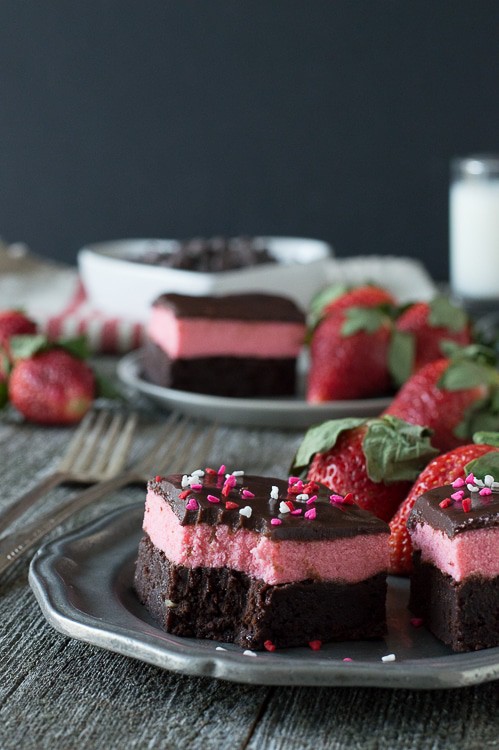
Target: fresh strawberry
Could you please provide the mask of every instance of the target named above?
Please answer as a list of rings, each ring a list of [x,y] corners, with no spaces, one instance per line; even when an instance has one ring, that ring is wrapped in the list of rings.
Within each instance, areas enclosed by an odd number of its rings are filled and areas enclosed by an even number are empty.
[[[0,312],[0,345],[7,353],[9,350],[9,342],[11,338],[16,335],[29,334],[35,334],[37,329],[36,323],[30,319],[22,312],[18,310],[5,310]]]
[[[312,403],[344,399],[358,399],[388,393],[392,384],[388,363],[392,325],[391,319],[382,308],[351,307],[344,311],[331,312],[320,322],[313,334],[310,347],[310,364],[307,387],[307,400]]]
[[[453,341],[458,344],[464,346],[471,343],[471,326],[467,315],[462,309],[454,305],[446,297],[437,297],[431,303],[419,302],[410,306],[401,314],[396,323],[396,330],[407,337],[408,345],[408,360],[406,364],[407,373],[404,381],[412,373],[426,364],[442,357],[443,353],[441,346],[444,341]]]
[[[431,362],[412,375],[402,387],[384,413],[400,418],[410,423],[430,428],[433,432],[432,442],[442,452],[450,450],[459,445],[469,442],[476,431],[485,430],[499,430],[499,373],[482,347],[469,347],[452,359],[444,358]]]
[[[341,496],[352,492],[354,502],[388,522],[406,494],[419,472],[436,453],[430,442],[429,433],[426,429],[412,426],[390,416],[368,420],[353,418],[328,421],[309,429],[296,455],[291,473],[300,472],[312,480],[322,483]]]
[[[451,483],[457,478],[466,476],[465,467],[472,461],[492,451],[498,451],[499,449],[489,444],[466,444],[433,459],[420,474],[406,498],[400,506],[390,522],[390,573],[398,575],[409,574],[412,568],[412,549],[410,537],[406,527],[407,520],[417,498],[424,493],[432,489]]]
[[[383,306],[390,307],[395,307],[396,303],[395,298],[386,290],[380,287],[367,284],[352,288],[342,284],[334,284],[323,289],[311,300],[309,314],[309,326],[313,329],[327,314],[345,312],[348,308],[357,307],[370,308]]]
[[[47,425],[63,425],[78,422],[90,408],[96,392],[96,381],[91,368],[82,360],[61,348],[38,351],[29,357],[16,360],[10,376],[8,389],[10,402],[30,421]]]

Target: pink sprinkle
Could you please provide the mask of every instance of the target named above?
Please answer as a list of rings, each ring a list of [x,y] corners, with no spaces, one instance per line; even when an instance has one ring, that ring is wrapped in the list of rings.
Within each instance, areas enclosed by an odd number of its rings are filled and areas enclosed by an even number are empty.
[[[215,496],[208,494],[207,496],[207,500],[211,503],[219,503],[220,501],[220,499]]]
[[[304,517],[308,519],[313,520],[316,518],[317,512],[315,508],[311,508],[305,512]]]
[[[464,491],[460,490],[456,492],[452,494],[451,493],[451,498],[458,501],[462,499],[464,496]]]
[[[343,661],[346,662],[351,662],[353,661],[352,658],[348,657],[343,658]]]
[[[411,618],[410,622],[413,627],[418,628],[422,626],[423,624],[423,620],[422,618],[414,617],[415,618]]]
[[[288,484],[293,484],[300,481],[300,477],[292,476],[291,475],[288,479]]]
[[[186,509],[189,510],[198,510],[199,506],[197,502],[194,498],[190,498],[186,505]]]
[[[470,473],[466,478],[466,483],[473,483],[475,482],[475,478],[473,473]]]
[[[300,515],[302,513],[302,509],[300,508],[301,509],[296,509],[292,511],[291,510],[291,515]]]
[[[343,502],[344,499],[343,496],[336,494],[332,494],[329,499],[332,502],[344,503]]]
[[[272,518],[270,522],[272,526],[273,525],[280,525],[282,524],[282,520],[278,518]]]
[[[198,491],[202,490],[203,486],[202,484],[191,484],[191,490]]]
[[[318,496],[317,495],[313,495],[313,496],[309,498],[306,502],[307,505],[311,505],[312,504],[316,501]]]
[[[479,491],[479,495],[482,496],[487,496],[492,494],[492,490],[488,487],[484,487]]]
[[[248,490],[244,489],[243,489],[241,494],[243,498],[254,498],[255,496],[255,494]]]
[[[217,473],[218,475],[222,475],[225,474],[226,470],[226,466],[223,464],[222,464],[219,469]]]
[[[457,488],[461,487],[465,485],[465,481],[462,477],[458,477],[452,484],[452,487]]]
[[[226,484],[232,488],[236,486],[237,482],[237,478],[233,475],[231,474],[226,478],[225,483]]]

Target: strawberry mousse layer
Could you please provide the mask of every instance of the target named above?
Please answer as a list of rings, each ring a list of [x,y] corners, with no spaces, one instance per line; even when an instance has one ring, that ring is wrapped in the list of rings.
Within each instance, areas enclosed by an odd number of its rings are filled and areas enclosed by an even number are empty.
[[[421,550],[421,561],[433,564],[456,581],[460,582],[471,576],[480,576],[486,578],[493,578],[499,575],[499,528],[493,529],[481,529],[459,534],[450,539],[443,531],[433,529],[429,524],[415,527],[411,537],[414,550]]]
[[[302,323],[267,321],[251,321],[224,319],[190,318],[179,318],[172,310],[159,307],[154,307],[147,329],[148,336],[172,359],[179,358],[185,359],[227,356],[265,358],[292,358],[298,356],[304,337],[304,327]]]
[[[156,548],[164,552],[170,561],[189,568],[204,567],[217,568],[228,567],[273,585],[309,579],[354,583],[376,575],[388,569],[388,534],[360,535],[332,540],[310,541],[273,540],[258,532],[242,528],[235,530],[223,524],[214,526],[204,523],[193,525],[183,525],[167,503],[165,499],[150,489],[147,495],[143,528]]]

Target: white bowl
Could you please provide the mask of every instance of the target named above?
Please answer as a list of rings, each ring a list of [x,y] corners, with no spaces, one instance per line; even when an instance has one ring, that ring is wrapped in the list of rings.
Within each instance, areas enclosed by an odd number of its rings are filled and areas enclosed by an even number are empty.
[[[78,252],[78,263],[81,277],[89,300],[98,309],[107,314],[144,322],[149,316],[151,303],[162,293],[174,292],[198,296],[253,291],[285,294],[293,299],[305,310],[313,296],[323,284],[326,266],[333,253],[331,245],[315,239],[286,237],[259,237],[278,262],[216,273],[208,273],[182,270],[135,262],[148,251],[172,252],[179,244],[174,240],[142,239],[110,241],[85,246]]]

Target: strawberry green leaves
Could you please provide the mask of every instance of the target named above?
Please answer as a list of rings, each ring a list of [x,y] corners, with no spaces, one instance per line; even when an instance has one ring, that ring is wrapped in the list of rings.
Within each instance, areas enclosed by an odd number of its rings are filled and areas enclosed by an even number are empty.
[[[390,320],[383,305],[375,308],[357,307],[352,307],[345,311],[345,320],[341,328],[341,334],[346,337],[362,331],[369,333],[373,333],[377,331]]]
[[[380,418],[368,420],[353,418],[338,420],[330,420],[322,424],[310,428],[298,450],[292,466],[292,472],[305,472],[316,453],[324,453],[334,447],[341,433],[365,425],[367,426],[362,445],[368,476],[372,481],[387,483],[406,480],[411,482],[424,467],[438,452],[430,443],[431,431],[426,428],[409,424],[392,416],[385,416]]]
[[[402,331],[394,330],[392,333],[388,357],[388,365],[390,373],[396,386],[400,386],[407,381],[413,371],[415,358],[415,351],[416,347],[415,340],[413,335]]]
[[[447,328],[449,331],[456,332],[462,331],[469,323],[468,317],[465,311],[461,308],[453,304],[447,297],[439,296],[429,303],[429,311],[428,322],[433,327],[438,327]]]
[[[363,448],[366,459],[368,476],[372,481],[386,483],[406,480],[410,481],[414,480],[429,461],[439,453],[430,443],[431,431],[426,428],[410,424],[393,416],[385,416],[368,422],[368,428],[363,440]]]
[[[499,477],[499,451],[492,451],[470,462],[466,465],[465,470],[468,473],[472,472],[474,476],[482,480],[488,475],[493,476],[496,481]]]

